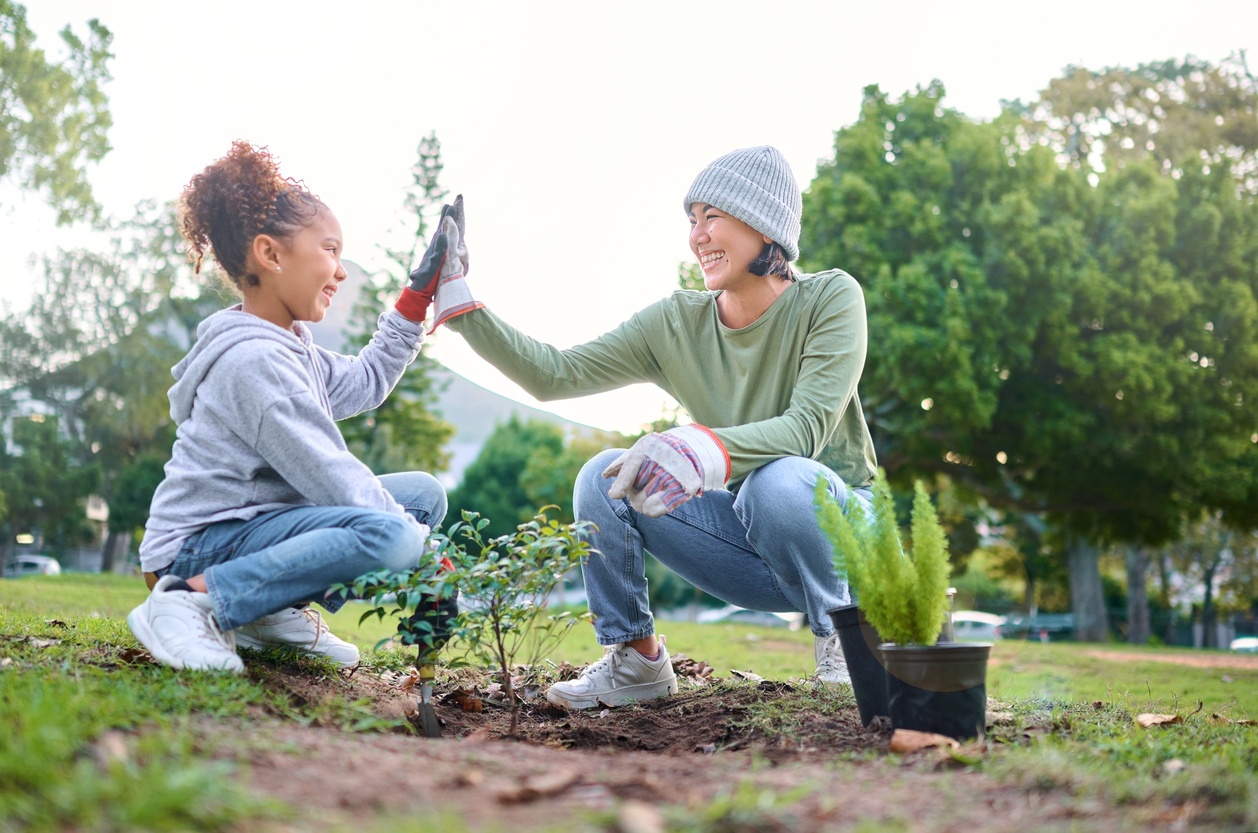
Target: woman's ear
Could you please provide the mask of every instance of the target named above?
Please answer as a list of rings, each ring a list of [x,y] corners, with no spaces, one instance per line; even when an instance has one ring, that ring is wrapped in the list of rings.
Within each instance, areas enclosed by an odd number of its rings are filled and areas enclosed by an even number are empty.
[[[762,234],[763,241],[766,245],[771,243],[774,241],[769,236]]]
[[[260,271],[265,272],[279,272],[280,268],[278,240],[267,234],[259,234],[254,239],[250,250]]]

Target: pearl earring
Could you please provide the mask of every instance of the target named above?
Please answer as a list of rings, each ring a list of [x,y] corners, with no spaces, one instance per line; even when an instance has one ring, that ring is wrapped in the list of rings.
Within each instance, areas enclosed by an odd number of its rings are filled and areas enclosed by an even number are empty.
[[[276,271],[277,274],[282,272],[282,268],[279,266],[277,266],[275,271]]]

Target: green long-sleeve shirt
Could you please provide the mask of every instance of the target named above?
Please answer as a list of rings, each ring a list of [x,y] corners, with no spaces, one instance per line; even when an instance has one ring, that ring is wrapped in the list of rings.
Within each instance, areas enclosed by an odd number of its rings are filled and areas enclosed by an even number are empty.
[[[857,281],[840,269],[800,277],[750,326],[731,330],[719,321],[715,292],[681,290],[645,308],[609,332],[587,343],[562,350],[528,337],[486,309],[472,311],[447,322],[480,355],[539,400],[572,398],[643,382],[654,383],[675,398],[695,421],[713,430],[729,452],[731,464],[730,488],[736,487],[752,470],[783,456],[817,458],[855,488],[872,483],[876,467],[875,454],[856,390],[866,357],[867,329],[863,295]]]

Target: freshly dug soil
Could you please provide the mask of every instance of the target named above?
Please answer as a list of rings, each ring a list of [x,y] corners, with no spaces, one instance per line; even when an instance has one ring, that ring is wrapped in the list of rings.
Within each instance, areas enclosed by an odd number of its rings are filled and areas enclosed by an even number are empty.
[[[333,716],[307,725],[279,714],[259,714],[243,726],[204,721],[205,742],[219,757],[236,761],[247,788],[296,808],[299,817],[267,825],[274,830],[405,830],[408,818],[416,830],[573,831],[836,831],[873,829],[942,831],[1219,829],[1207,802],[1145,807],[1118,806],[1045,783],[998,779],[973,765],[1010,744],[1027,743],[1034,733],[996,713],[988,739],[953,750],[930,748],[907,754],[891,753],[889,727],[863,728],[849,691],[826,688],[820,697],[810,681],[713,680],[704,665],[675,656],[682,687],[674,697],[618,708],[571,712],[549,705],[525,676],[518,681],[526,698],[512,735],[510,710],[500,704],[501,692],[483,675],[442,676],[433,695],[443,737],[423,738],[415,714],[418,692],[411,678],[359,668],[329,679],[294,668],[249,665],[249,673],[308,714]],[[347,731],[336,705],[355,703],[369,717],[411,720],[413,731]]]

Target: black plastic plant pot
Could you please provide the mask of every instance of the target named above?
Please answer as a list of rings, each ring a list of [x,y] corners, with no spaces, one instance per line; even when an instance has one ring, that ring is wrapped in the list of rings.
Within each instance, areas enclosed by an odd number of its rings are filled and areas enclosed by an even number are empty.
[[[885,670],[879,657],[879,646],[882,641],[876,630],[866,620],[864,612],[855,605],[847,605],[827,612],[838,634],[850,676],[862,724],[868,727],[875,717],[889,714],[887,696],[887,683]]]
[[[931,732],[962,740],[974,738],[984,733],[986,717],[986,671],[992,643],[943,643],[930,646],[903,646],[886,643],[879,646],[886,670],[887,704],[893,728]]]

